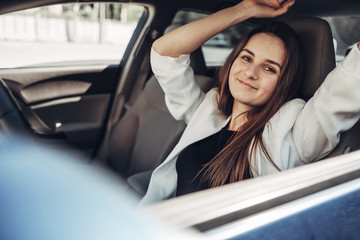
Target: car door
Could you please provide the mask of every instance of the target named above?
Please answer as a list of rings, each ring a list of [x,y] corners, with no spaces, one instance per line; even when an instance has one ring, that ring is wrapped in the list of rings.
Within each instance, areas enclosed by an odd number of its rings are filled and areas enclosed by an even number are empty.
[[[123,56],[138,25],[145,11],[143,6],[131,4],[115,3],[97,3],[75,4],[62,4],[32,8],[0,16],[0,24],[3,30],[0,36],[0,47],[2,54],[0,58],[0,76],[12,92],[35,133],[41,138],[61,146],[75,146],[91,154],[100,139],[111,99],[120,77]]]
[[[360,184],[359,173],[360,151],[306,165],[271,175],[239,182],[183,196],[147,207],[144,211],[155,216],[176,229],[191,230],[201,234],[208,239],[322,239],[357,239],[359,232],[360,213],[359,209],[360,201]]]

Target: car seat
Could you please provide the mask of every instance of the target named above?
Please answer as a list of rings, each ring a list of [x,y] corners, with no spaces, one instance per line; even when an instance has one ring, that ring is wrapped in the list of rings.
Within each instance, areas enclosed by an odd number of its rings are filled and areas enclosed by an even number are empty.
[[[116,126],[111,135],[109,141],[109,147],[108,160],[111,167],[125,176],[132,187],[141,195],[145,194],[151,171],[163,161],[175,145],[182,133],[185,127],[185,123],[181,121],[177,121],[173,119],[166,107],[164,98],[164,94],[155,77],[151,77],[148,81],[144,89],[134,104]],[[297,18],[282,20],[293,28],[299,36],[303,49],[304,57],[306,60],[304,64],[303,81],[301,84],[299,93],[301,98],[307,100],[312,97],[327,75],[335,66],[335,55],[331,30],[329,24],[324,20],[318,18],[308,17]],[[206,68],[201,50],[197,50],[191,57],[191,63],[194,69],[196,81],[201,85],[203,90],[206,91],[210,89],[212,85],[212,79],[205,76]],[[331,154],[331,156],[342,154],[346,151],[349,151],[349,147],[357,150],[360,146],[349,146],[353,138],[359,136],[360,128],[358,123],[354,128],[358,128],[357,133],[352,130],[342,134],[341,141],[337,148]]]

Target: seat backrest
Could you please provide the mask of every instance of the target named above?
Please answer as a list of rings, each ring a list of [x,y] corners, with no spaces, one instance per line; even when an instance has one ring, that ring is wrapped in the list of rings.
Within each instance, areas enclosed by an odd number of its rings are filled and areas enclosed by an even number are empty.
[[[179,139],[186,125],[183,121],[178,121],[173,118],[165,105],[164,94],[156,78],[153,76],[148,81],[143,91],[133,105],[128,110],[124,117],[116,125],[110,137],[109,148],[109,159],[111,166],[126,176],[145,171],[152,170],[162,162],[173,148]],[[208,77],[200,75],[195,75],[195,78],[204,91],[210,90],[212,83],[212,79]]]

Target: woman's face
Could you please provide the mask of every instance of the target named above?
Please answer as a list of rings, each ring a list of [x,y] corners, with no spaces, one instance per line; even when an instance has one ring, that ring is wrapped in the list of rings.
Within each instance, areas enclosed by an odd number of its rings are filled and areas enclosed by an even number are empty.
[[[281,39],[273,35],[264,33],[259,33],[250,38],[250,39],[233,63],[229,75],[229,85],[230,91],[234,99],[234,107],[242,106],[248,109],[263,105],[272,96],[283,67],[285,56],[285,49],[284,44]]]

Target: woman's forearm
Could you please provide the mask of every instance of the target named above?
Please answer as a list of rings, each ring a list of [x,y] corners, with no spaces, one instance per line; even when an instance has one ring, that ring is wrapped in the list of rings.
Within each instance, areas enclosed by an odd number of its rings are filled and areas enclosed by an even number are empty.
[[[178,57],[181,55],[191,53],[213,36],[222,31],[228,28],[252,17],[275,17],[280,15],[286,13],[294,1],[287,1],[283,6],[276,0],[244,0],[237,5],[222,10],[196,21],[189,23],[163,36],[154,42],[153,47],[156,52],[163,56]]]
[[[242,7],[239,3],[238,5],[220,11],[206,17],[190,23],[178,28],[156,40],[153,45],[155,51],[164,56],[177,57],[183,54],[191,53],[213,36],[222,31],[236,24],[246,20],[250,17],[245,9],[241,11],[237,10]]]

